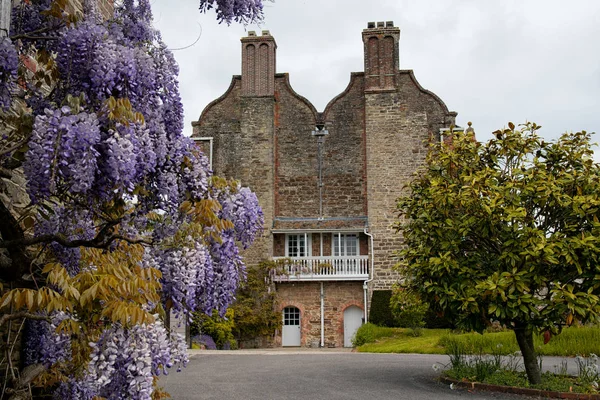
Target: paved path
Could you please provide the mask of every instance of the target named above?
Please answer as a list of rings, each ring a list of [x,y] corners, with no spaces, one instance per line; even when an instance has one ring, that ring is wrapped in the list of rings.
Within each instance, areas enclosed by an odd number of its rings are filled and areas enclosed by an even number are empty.
[[[353,353],[345,351],[309,350],[274,350],[215,352],[193,352],[187,368],[181,373],[173,372],[159,381],[175,400],[208,399],[242,399],[255,400],[282,399],[373,400],[396,399],[421,400],[454,399],[461,398],[474,400],[493,399],[530,399],[522,396],[480,392],[473,393],[463,390],[451,390],[449,386],[435,381],[438,374],[431,366],[437,363],[448,363],[448,356],[435,355]],[[544,362],[545,368],[552,370],[554,365],[559,363],[558,359],[547,357]]]

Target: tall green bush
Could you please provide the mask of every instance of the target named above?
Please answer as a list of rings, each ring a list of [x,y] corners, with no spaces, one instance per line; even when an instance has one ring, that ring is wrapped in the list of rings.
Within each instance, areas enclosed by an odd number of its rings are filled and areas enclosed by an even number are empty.
[[[273,273],[276,273],[280,268],[279,263],[272,261],[263,261],[256,266],[249,267],[247,270],[247,279],[239,288],[236,294],[236,300],[232,307],[234,311],[234,322],[233,333],[238,340],[245,340],[274,335],[276,330],[280,328],[282,324],[282,317],[277,306],[277,295],[271,279]]]
[[[374,290],[372,296],[369,317],[369,321],[375,325],[391,327],[395,326],[394,318],[390,306],[390,302],[392,295],[392,290]]]
[[[216,309],[211,316],[201,313],[194,313],[193,320],[191,327],[191,332],[192,336],[204,334],[205,335],[209,335],[214,341],[218,349],[231,348],[237,348],[237,344],[233,332],[235,324],[234,319],[234,310],[229,308],[224,317],[220,317]]]
[[[415,293],[405,289],[395,286],[390,301],[390,307],[397,326],[405,328],[417,329],[425,327],[425,323],[424,319],[429,307],[427,303],[423,303]]]
[[[372,323],[367,323],[359,327],[352,342],[353,346],[357,347],[367,343],[372,343],[379,339],[383,337],[388,337],[393,336],[396,330],[392,328],[378,326]]]

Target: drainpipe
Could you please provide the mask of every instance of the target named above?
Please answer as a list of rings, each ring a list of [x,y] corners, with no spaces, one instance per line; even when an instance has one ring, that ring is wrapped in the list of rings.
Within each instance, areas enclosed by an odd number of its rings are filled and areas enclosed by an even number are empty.
[[[317,154],[318,162],[318,176],[319,198],[319,215],[318,219],[323,221],[323,158],[322,154],[323,150],[324,137],[329,134],[328,130],[324,129],[324,124],[320,124],[318,123],[314,131],[311,132],[312,136],[316,136],[317,138],[318,150]]]
[[[374,252],[373,239],[373,235],[368,232],[368,228],[366,226],[364,229],[364,234],[368,236],[370,240],[370,245],[371,263],[369,271],[369,275],[370,275],[369,279],[365,280],[363,284],[364,296],[364,322],[367,323],[368,321],[368,306],[367,302],[368,292],[368,283],[374,279]]]
[[[0,0],[0,38],[9,36],[11,18],[11,14],[12,4],[11,0]]]
[[[324,346],[324,288],[323,283],[321,280],[320,287],[320,296],[321,316],[321,340],[320,347],[323,348]]]
[[[321,332],[321,340],[320,347],[323,348],[324,346],[324,284],[321,280],[320,287],[320,295],[321,317],[320,324]],[[323,254],[323,234],[321,231],[320,236],[320,255],[322,258]]]

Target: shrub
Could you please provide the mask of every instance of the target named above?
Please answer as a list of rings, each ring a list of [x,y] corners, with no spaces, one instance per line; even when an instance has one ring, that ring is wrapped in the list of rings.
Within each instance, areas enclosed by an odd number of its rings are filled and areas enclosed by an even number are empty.
[[[212,337],[208,335],[204,334],[200,335],[196,335],[192,337],[192,346],[196,345],[194,344],[200,345],[204,345],[204,347],[208,350],[216,350],[217,348],[215,343]]]
[[[364,324],[358,329],[352,342],[354,347],[357,347],[367,343],[375,342],[378,338],[393,336],[395,332],[394,328],[385,327],[381,327],[371,323]]]
[[[427,303],[423,303],[415,293],[398,286],[395,286],[390,301],[390,307],[397,326],[405,328],[410,328],[413,336],[420,336],[420,329],[425,325],[424,318],[429,307]]]
[[[217,311],[213,311],[212,317],[202,313],[194,313],[191,328],[191,335],[208,335],[213,339],[217,349],[232,348],[237,348],[237,343],[233,335],[234,321],[234,311],[230,307],[227,311],[224,317],[220,317]]]
[[[425,328],[432,329],[456,329],[456,324],[452,320],[441,313],[429,308],[425,314],[424,320],[425,324]]]
[[[392,295],[392,290],[374,290],[372,296],[371,305],[370,309],[369,320],[373,324],[381,326],[391,327],[395,326],[394,318],[390,306],[390,302]]]
[[[413,328],[408,328],[406,332],[407,335],[413,337],[418,337],[423,336],[423,328],[419,327],[411,327]]]
[[[277,296],[276,292],[272,286],[271,275],[277,268],[281,269],[280,265],[273,261],[264,261],[255,266],[247,268],[247,280],[241,284],[236,294],[236,300],[232,306],[234,313],[234,321],[233,334],[239,340],[247,340],[259,337],[273,336],[278,328],[282,326],[282,317],[280,312],[277,307]]]

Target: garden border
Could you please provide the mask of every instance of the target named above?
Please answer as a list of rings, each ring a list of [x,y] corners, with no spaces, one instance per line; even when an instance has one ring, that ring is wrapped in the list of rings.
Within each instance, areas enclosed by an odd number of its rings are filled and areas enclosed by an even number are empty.
[[[460,381],[443,376],[438,379],[445,384],[452,384],[459,387],[476,390],[488,391],[535,396],[542,398],[575,399],[580,400],[600,400],[600,394],[591,394],[553,391],[537,389],[487,384],[478,382]]]

